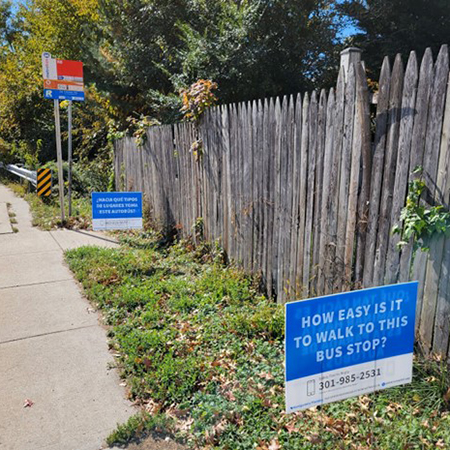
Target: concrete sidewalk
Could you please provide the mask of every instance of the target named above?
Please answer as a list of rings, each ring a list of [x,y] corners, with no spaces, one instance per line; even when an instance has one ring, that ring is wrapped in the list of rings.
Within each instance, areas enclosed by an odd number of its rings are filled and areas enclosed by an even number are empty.
[[[0,450],[96,450],[101,448],[108,434],[135,412],[128,402],[116,371],[107,369],[113,359],[108,350],[105,330],[99,325],[97,315],[83,297],[63,259],[63,250],[85,245],[116,246],[108,237],[97,233],[66,231],[44,232],[32,227],[28,204],[0,184],[0,203],[11,203],[11,209],[16,215],[18,233],[0,232]],[[26,398],[33,402],[33,406],[24,408]]]

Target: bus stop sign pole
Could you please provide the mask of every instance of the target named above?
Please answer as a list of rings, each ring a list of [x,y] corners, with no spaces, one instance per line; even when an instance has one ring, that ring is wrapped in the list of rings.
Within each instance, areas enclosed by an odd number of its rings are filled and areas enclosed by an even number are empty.
[[[61,221],[63,227],[65,220],[64,199],[64,182],[63,175],[62,152],[61,132],[60,123],[60,115],[59,100],[54,99],[54,108],[55,122],[56,138],[57,156],[58,176],[59,194],[61,213]]]

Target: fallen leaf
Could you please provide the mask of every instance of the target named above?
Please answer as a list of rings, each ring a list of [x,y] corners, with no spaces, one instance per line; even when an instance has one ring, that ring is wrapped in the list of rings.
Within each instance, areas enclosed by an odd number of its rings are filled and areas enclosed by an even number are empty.
[[[236,399],[234,395],[231,391],[226,391],[228,392],[225,392],[224,396],[230,401],[235,401]]]
[[[33,401],[29,399],[25,399],[23,407],[24,407],[24,408],[33,406],[34,402]]]
[[[322,441],[319,435],[317,434],[312,434],[307,437],[307,439],[313,444],[320,444]]]
[[[267,372],[263,372],[259,374],[260,377],[264,379],[269,381],[270,380],[274,380],[274,376],[269,372],[265,373]]]
[[[292,424],[286,424],[285,427],[290,434],[295,432],[299,432],[301,430],[298,428],[294,426],[296,425]]]
[[[280,450],[281,448],[281,446],[277,438],[274,438],[270,443],[268,450]]]
[[[144,358],[143,362],[147,370],[149,370],[152,364],[151,360],[148,358]]]
[[[450,402],[450,388],[449,388],[444,396],[444,401],[448,403]]]

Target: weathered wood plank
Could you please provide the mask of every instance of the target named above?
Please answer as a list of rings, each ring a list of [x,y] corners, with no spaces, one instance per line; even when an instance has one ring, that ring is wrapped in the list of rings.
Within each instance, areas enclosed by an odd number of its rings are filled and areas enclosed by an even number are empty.
[[[326,294],[332,293],[336,282],[337,270],[336,250],[337,246],[337,237],[339,210],[339,190],[344,130],[345,104],[345,92],[346,86],[345,82],[344,67],[340,69],[336,90],[336,102],[332,148],[332,169],[330,175],[329,197],[327,206],[329,219],[328,236],[326,247],[324,276],[325,290]]]
[[[269,100],[265,98],[263,106],[263,128],[262,132],[263,138],[262,143],[263,165],[264,174],[263,185],[262,200],[264,223],[263,232],[263,236],[265,243],[263,247],[262,262],[262,270],[263,282],[265,285],[269,296],[271,292],[269,288],[269,255],[270,229],[269,229],[271,221],[270,216],[270,174],[269,170],[270,166],[270,156],[271,154],[269,126],[270,128],[270,111]]]
[[[231,198],[230,179],[231,175],[230,172],[230,139],[229,134],[228,109],[227,105],[221,105],[221,111],[220,120],[219,122],[222,154],[223,186],[223,233],[222,237],[224,250],[229,254],[231,242],[230,232],[231,228]]]
[[[390,225],[392,199],[394,186],[398,145],[401,111],[401,100],[403,87],[404,71],[401,56],[397,55],[395,60],[391,78],[389,107],[388,128],[382,189],[379,218],[373,280],[372,285],[377,286],[382,285],[384,281],[384,277],[389,236],[391,228]]]
[[[238,261],[241,265],[244,264],[244,231],[245,227],[244,218],[244,159],[245,146],[243,124],[246,112],[246,107],[244,103],[238,103],[238,115],[237,132],[238,140],[237,151],[238,149],[237,158],[237,203],[238,229],[238,243],[237,245]]]
[[[325,292],[325,276],[326,250],[329,243],[330,236],[329,232],[330,224],[329,206],[331,193],[330,188],[331,177],[333,168],[333,151],[334,149],[333,142],[335,131],[335,107],[336,109],[334,89],[332,88],[329,93],[327,102],[326,121],[326,131],[323,162],[323,174],[322,183],[318,186],[322,191],[322,199],[320,211],[320,216],[321,226],[319,236],[318,249],[318,278],[316,287],[317,295],[323,295]],[[319,214],[319,209],[316,210]]]
[[[314,200],[313,227],[312,273],[312,279],[311,288],[314,295],[318,294],[319,259],[321,228],[323,223],[323,217],[321,216],[322,206],[322,199],[324,191],[323,185],[324,177],[324,161],[325,143],[327,124],[327,100],[326,91],[323,89],[320,94],[318,111],[316,158]]]
[[[356,228],[356,257],[353,282],[355,287],[362,285],[363,272],[369,209],[369,204],[371,185],[371,178],[372,162],[370,110],[369,95],[365,70],[363,66],[359,65],[356,72],[357,80],[357,99],[358,103],[355,111],[360,124],[361,146],[361,172],[361,184],[357,202],[358,206]]]
[[[231,216],[231,222],[232,226],[231,233],[232,238],[230,248],[230,257],[237,260],[238,252],[237,253],[238,237],[238,221],[237,210],[238,206],[237,197],[237,172],[238,160],[237,137],[236,133],[237,127],[237,109],[236,104],[232,104],[230,110],[229,124],[230,128],[230,189],[232,193],[231,204],[232,209]]]
[[[272,276],[277,299],[281,288],[281,284],[278,261],[280,248],[279,247],[282,218],[282,202],[281,195],[282,173],[281,174],[283,160],[282,153],[282,117],[281,102],[278,96],[275,101],[274,120],[274,139],[273,143],[274,163],[274,181],[273,185],[274,193],[274,220],[272,242],[273,251],[272,260]]]
[[[267,215],[268,219],[267,224],[267,244],[268,248],[267,253],[267,289],[269,296],[273,296],[274,292],[273,263],[274,250],[273,241],[275,226],[275,207],[274,203],[275,199],[274,195],[275,181],[275,153],[274,149],[276,136],[275,135],[275,103],[274,99],[270,99],[267,117],[267,147],[266,149],[268,153],[267,180]]]
[[[347,221],[345,237],[344,264],[345,289],[352,287],[352,262],[354,257],[356,229],[357,225],[358,197],[358,190],[360,177],[361,163],[368,137],[368,126],[367,107],[368,100],[365,73],[361,63],[354,66],[356,82],[355,93],[355,112],[351,153],[351,161],[349,182],[348,189],[348,203]],[[368,190],[366,186],[366,194],[368,194]]]
[[[450,338],[450,255],[450,238],[445,238],[443,245],[443,250],[441,270],[439,281],[439,288],[437,302],[433,346],[432,348],[433,352],[448,360],[449,355],[448,354]]]
[[[300,188],[301,182],[300,178],[301,170],[301,155],[302,121],[302,104],[301,95],[298,93],[295,104],[295,111],[293,121],[293,159],[292,163],[293,169],[293,179],[292,183],[293,187],[292,210],[291,231],[290,268],[289,276],[290,292],[290,298],[296,298],[299,292],[298,282],[297,278],[298,262],[299,258],[297,253],[298,247],[298,243],[300,239],[299,232],[299,226]]]
[[[415,52],[411,52],[405,73],[401,112],[399,143],[396,168],[397,166],[391,209],[391,227],[396,226],[401,226],[400,215],[401,211],[405,204],[410,159],[411,145],[413,133],[413,127],[416,110],[415,109],[418,74],[417,60]],[[398,279],[400,263],[400,254],[397,245],[400,240],[400,235],[391,233],[390,236],[386,260],[385,277],[385,283],[390,284],[395,283]]]
[[[300,183],[299,204],[299,230],[298,249],[297,253],[298,257],[297,285],[301,291],[301,295],[304,295],[305,286],[303,280],[304,269],[305,229],[306,216],[307,194],[308,159],[309,145],[310,117],[309,111],[310,107],[309,96],[306,92],[303,101],[302,118],[301,141]]]
[[[293,236],[293,199],[296,188],[294,184],[295,166],[294,167],[295,153],[295,99],[292,94],[288,100],[286,122],[284,126],[286,129],[286,168],[287,172],[286,177],[286,195],[284,199],[286,211],[285,222],[285,237],[283,253],[283,291],[286,300],[290,298],[295,298],[292,292],[291,279],[291,267],[294,263],[295,259],[291,259],[291,241],[298,238]]]
[[[253,189],[253,185],[254,181],[253,176],[253,164],[254,158],[252,142],[253,136],[252,111],[252,107],[251,103],[247,103],[246,106],[244,120],[244,146],[243,150],[244,166],[243,192],[244,200],[244,221],[245,231],[244,235],[245,249],[244,259],[245,263],[244,267],[249,271],[251,271],[253,267],[253,248],[254,244],[253,239],[254,208]]]
[[[253,273],[257,273],[259,271],[260,263],[260,245],[259,236],[261,225],[260,196],[260,174],[262,169],[261,166],[261,154],[258,142],[258,134],[260,131],[260,124],[258,120],[258,111],[257,102],[253,101],[250,108],[251,114],[252,131],[251,144],[253,154],[252,161],[252,177],[253,181],[252,186],[252,208],[253,216],[252,239],[252,252],[251,269]]]
[[[180,225],[181,229],[179,231],[180,236],[184,237],[185,230],[186,226],[185,207],[187,200],[187,195],[185,187],[185,176],[184,157],[184,153],[181,149],[180,136],[180,124],[174,124],[174,140],[175,152],[178,158],[179,170],[180,196]]]
[[[411,149],[410,167],[409,182],[421,176],[413,173],[415,168],[423,165],[423,158],[425,147],[426,134],[430,95],[434,75],[433,60],[431,49],[426,49],[421,63],[416,102],[416,117],[414,121],[414,128]],[[402,250],[400,262],[400,270],[399,281],[406,281],[410,280],[411,264],[413,249],[412,239]],[[416,311],[416,326],[418,326],[420,314],[422,295],[420,295],[418,301]],[[423,287],[419,286],[419,288],[423,293]]]
[[[373,280],[373,274],[375,258],[376,242],[378,227],[378,220],[380,205],[382,184],[384,169],[384,162],[387,132],[390,88],[391,71],[388,57],[385,57],[382,65],[379,82],[379,90],[377,107],[376,126],[373,158],[372,167],[371,194],[369,204],[369,213],[367,239],[365,254],[363,278],[363,286],[368,287],[372,286]]]
[[[432,239],[430,247],[430,251],[427,270],[427,280],[425,288],[425,296],[436,296],[436,308],[434,328],[433,345],[432,344],[433,353],[438,354],[442,357],[446,358],[450,332],[450,292],[449,288],[450,262],[450,239],[443,236],[437,236]],[[447,83],[447,94],[442,132],[440,153],[436,185],[436,191],[435,196],[438,204],[443,204],[448,210],[450,205],[450,90]]]
[[[309,108],[309,114],[310,118],[309,125],[309,144],[307,178],[306,216],[305,223],[303,269],[303,295],[306,297],[310,295],[311,270],[312,256],[312,235],[314,204],[315,172],[316,162],[317,133],[318,121],[318,101],[316,91],[313,91]]]
[[[223,213],[222,194],[223,190],[222,181],[222,142],[219,136],[220,111],[219,107],[214,107],[213,111],[213,120],[212,124],[213,128],[212,157],[212,168],[214,180],[214,189],[212,199],[212,207],[214,216],[213,219],[213,239],[219,243],[219,245],[223,245],[222,235],[223,231],[222,225],[223,221]]]
[[[344,129],[339,186],[339,198],[338,221],[335,261],[335,283],[334,290],[341,290],[345,285],[344,281],[345,273],[345,254],[347,227],[348,204],[349,196],[349,187],[351,171],[351,160],[353,140],[353,129],[355,121],[356,79],[355,68],[353,64],[349,67],[348,78],[346,85],[345,96]]]
[[[255,268],[261,275],[264,267],[264,260],[263,258],[265,242],[264,235],[265,237],[264,223],[265,219],[264,214],[265,210],[264,201],[264,185],[265,181],[264,162],[264,147],[263,138],[264,116],[264,107],[262,101],[254,102],[256,103],[256,129],[254,135],[256,148],[255,152],[256,158],[254,167],[256,180],[257,194],[256,200],[257,202],[258,220],[257,251],[256,266]]]
[[[437,188],[438,163],[440,160],[440,154],[443,120],[448,79],[449,69],[449,58],[447,46],[442,46],[435,65],[435,76],[431,95],[430,108],[429,112],[423,166],[423,174],[425,183],[428,188],[429,199],[435,200]],[[422,307],[422,311],[419,329],[419,335],[421,340],[422,348],[427,352],[431,349],[432,343],[437,301],[436,291],[438,274],[438,268],[434,269],[432,264],[435,258],[440,259],[439,254],[442,250],[442,241],[439,249],[434,249],[432,258],[430,254],[427,263],[422,270],[426,273]]]
[[[286,250],[289,230],[290,218],[288,205],[291,201],[290,182],[289,170],[292,166],[290,162],[290,144],[289,137],[291,126],[289,122],[290,107],[288,98],[286,95],[282,100],[279,122],[277,124],[280,146],[279,152],[280,158],[280,162],[279,166],[280,170],[279,177],[279,201],[278,214],[279,218],[278,233],[277,288],[277,299],[279,303],[285,303],[287,298],[286,294],[285,273],[285,269],[288,263],[286,260]]]

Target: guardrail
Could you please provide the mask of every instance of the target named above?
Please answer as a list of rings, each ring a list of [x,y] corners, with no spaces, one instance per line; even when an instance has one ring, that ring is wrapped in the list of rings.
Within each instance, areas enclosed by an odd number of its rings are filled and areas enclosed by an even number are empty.
[[[28,181],[34,185],[36,188],[37,180],[37,175],[36,171],[33,171],[25,169],[16,165],[10,164],[6,165],[6,166],[2,163],[0,161],[0,168],[3,168],[11,173],[15,174],[15,175]]]

